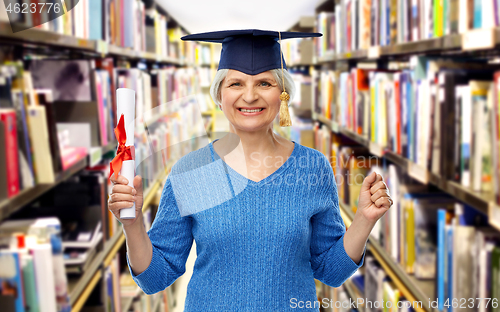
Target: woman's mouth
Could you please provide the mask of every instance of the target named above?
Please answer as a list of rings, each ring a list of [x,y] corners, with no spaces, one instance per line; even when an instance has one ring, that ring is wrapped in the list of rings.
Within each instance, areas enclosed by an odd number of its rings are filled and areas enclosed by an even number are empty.
[[[246,113],[256,113],[261,111],[265,109],[263,108],[250,109],[238,108],[239,111]]]
[[[246,116],[256,116],[262,114],[265,109],[266,108],[237,108],[237,109],[241,115]]]

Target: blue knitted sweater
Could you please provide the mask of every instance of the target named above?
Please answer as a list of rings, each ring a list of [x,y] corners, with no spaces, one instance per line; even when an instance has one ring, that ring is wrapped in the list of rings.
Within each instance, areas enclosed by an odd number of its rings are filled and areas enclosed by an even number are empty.
[[[185,272],[185,264],[194,240],[197,254],[192,276],[187,289],[184,312],[214,312],[237,311],[245,312],[308,311],[319,311],[314,278],[332,287],[338,287],[362,266],[367,246],[358,265],[345,252],[343,241],[345,227],[340,215],[337,190],[332,168],[325,156],[318,151],[291,141],[295,144],[292,154],[275,172],[259,182],[252,181],[228,166],[213,149],[212,143],[181,158],[172,168],[163,189],[157,214],[151,228],[148,232],[153,248],[152,260],[148,268],[137,276],[133,274],[127,254],[127,264],[135,282],[148,295],[164,290]]]

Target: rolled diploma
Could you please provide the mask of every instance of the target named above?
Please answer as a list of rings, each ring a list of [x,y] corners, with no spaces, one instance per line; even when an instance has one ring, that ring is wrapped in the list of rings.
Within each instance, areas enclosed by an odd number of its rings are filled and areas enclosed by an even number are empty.
[[[132,160],[123,161],[121,169],[119,174],[125,177],[128,181],[128,186],[134,187],[133,182],[135,175],[135,169],[134,130],[135,108],[135,91],[127,88],[119,88],[116,90],[117,106],[117,123],[119,120],[122,113],[124,116],[124,123],[126,134],[126,142],[125,146],[131,146]],[[135,201],[131,208],[124,208],[120,210],[120,219],[135,219]]]

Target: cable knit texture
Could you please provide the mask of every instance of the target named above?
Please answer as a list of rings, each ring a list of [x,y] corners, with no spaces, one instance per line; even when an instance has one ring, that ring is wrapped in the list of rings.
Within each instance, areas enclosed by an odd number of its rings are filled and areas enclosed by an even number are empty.
[[[317,299],[314,278],[328,285],[338,287],[363,265],[366,246],[359,264],[355,263],[347,254],[344,248],[343,240],[346,229],[340,214],[337,189],[333,171],[326,157],[318,151],[291,141],[295,144],[292,154],[275,172],[259,182],[251,181],[225,164],[210,144],[181,158],[174,166],[164,185],[157,214],[148,233],[153,246],[152,260],[148,268],[138,275],[133,275],[127,254],[127,264],[135,282],[148,295],[164,290],[185,272],[185,264],[194,240],[196,244],[197,257],[191,279],[188,285],[184,312],[266,311],[319,311],[317,304],[315,308],[304,308],[309,301],[312,305]],[[233,189],[244,186],[241,191],[231,191],[233,195],[210,208],[187,215],[180,213],[178,201],[183,197],[174,192],[173,181],[176,174],[190,170],[194,171],[197,164],[203,164],[202,170],[198,167],[192,187],[186,186],[192,197],[208,203],[205,197],[213,197],[213,188],[217,189],[217,183],[206,183],[215,177],[224,176]],[[301,300],[304,307],[298,308]]]

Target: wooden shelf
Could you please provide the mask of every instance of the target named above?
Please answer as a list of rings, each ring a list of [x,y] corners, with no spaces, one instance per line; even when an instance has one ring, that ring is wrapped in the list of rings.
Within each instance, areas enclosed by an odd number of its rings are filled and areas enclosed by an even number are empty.
[[[324,124],[332,131],[336,133],[339,132],[339,127],[337,122],[331,120],[320,114],[318,114],[314,112],[312,112],[312,118],[313,120],[317,120]]]
[[[428,298],[432,298],[435,297],[435,280],[418,280],[413,276],[407,274],[399,264],[394,261],[380,245],[378,241],[374,237],[370,236],[368,240],[367,247],[387,274],[409,302],[418,301],[422,302],[422,307],[413,306],[416,312],[438,312],[437,309],[428,308]],[[341,215],[347,227],[349,227],[354,218],[354,214],[349,206],[340,202],[339,203],[341,210]]]
[[[139,59],[157,62],[160,63],[166,63],[178,65],[185,65],[184,63],[177,59],[172,58],[155,54],[155,53],[143,51],[137,51],[126,48],[113,45],[109,45],[109,54],[111,55],[120,56],[133,59]]]
[[[91,52],[96,51],[96,42],[92,40],[87,40],[48,31],[37,28],[31,28],[13,34],[10,22],[1,21],[0,24],[0,40],[4,41],[8,40],[27,45],[31,44],[53,46],[76,49]]]
[[[33,46],[43,46],[63,48],[89,53],[96,54],[96,56],[106,56],[108,55],[119,56],[132,59],[139,59],[161,63],[165,63],[177,65],[187,65],[185,62],[172,58],[145,51],[138,51],[109,44],[101,40],[92,40],[74,37],[37,28],[31,28],[17,33],[13,33],[9,22],[0,22],[0,42],[11,44],[16,44],[28,47]]]
[[[125,241],[125,237],[123,233],[123,228],[121,225],[112,238],[105,243],[103,250],[96,255],[88,269],[85,272],[78,280],[70,283],[70,301],[72,308],[72,312],[79,312],[82,308],[96,284],[90,282],[92,281],[102,274],[100,269],[109,265],[114,257]],[[167,166],[165,172],[160,173],[154,183],[146,190],[142,209],[143,213],[147,210],[154,199],[159,188],[163,181],[166,177],[172,166],[171,161]]]
[[[429,171],[424,170],[424,176],[428,177],[428,181],[416,179],[425,184],[429,183],[437,187],[446,193],[487,215],[489,207],[493,202],[494,197],[493,193],[476,192],[463,186],[456,182],[447,180]],[[411,161],[398,154],[388,150],[384,150],[382,157],[390,161],[402,169],[406,173],[410,175],[411,168],[415,168],[416,165]],[[369,149],[372,154],[377,154],[370,150],[370,140],[342,127],[335,131],[331,130],[348,138]],[[327,125],[332,130],[332,122],[324,117],[316,114],[312,118]]]
[[[59,184],[83,169],[89,165],[89,161],[88,156],[80,160],[67,170],[56,174],[56,182],[49,184],[38,184],[31,188],[21,191],[16,195],[14,197],[5,199],[0,202],[0,221],[6,218],[23,207],[27,205]],[[116,142],[112,142],[102,148],[102,155],[116,147]]]
[[[320,58],[318,58],[316,64],[330,63],[330,62],[354,60],[366,60],[405,55],[412,55],[424,53],[441,53],[458,52],[469,53],[471,52],[462,50],[462,43],[463,37],[467,34],[453,34],[441,37],[422,40],[391,45],[375,47],[371,47],[367,49],[352,51],[337,55],[332,52],[328,52],[328,54]],[[500,28],[489,30],[494,32],[494,48],[497,48],[500,44]],[[491,48],[479,48],[474,51],[481,51],[492,50]]]

